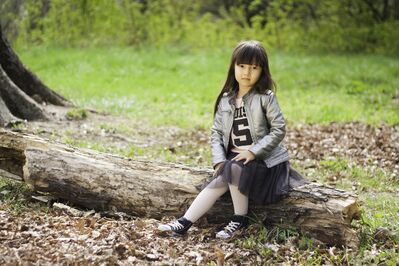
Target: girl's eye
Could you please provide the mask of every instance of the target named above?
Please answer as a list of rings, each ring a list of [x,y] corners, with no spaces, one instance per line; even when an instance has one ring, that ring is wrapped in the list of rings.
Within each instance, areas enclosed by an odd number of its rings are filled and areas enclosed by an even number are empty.
[[[258,67],[257,66],[253,66],[253,68],[255,71]]]
[[[240,64],[239,66],[242,68],[244,68],[244,65]]]

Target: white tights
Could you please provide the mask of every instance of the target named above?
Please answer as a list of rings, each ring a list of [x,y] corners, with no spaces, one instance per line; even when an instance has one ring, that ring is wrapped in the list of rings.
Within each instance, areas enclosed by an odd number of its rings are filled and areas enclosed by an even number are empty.
[[[186,219],[194,223],[196,221],[202,216],[213,206],[217,199],[223,195],[229,189],[232,198],[234,209],[234,213],[237,215],[246,215],[248,211],[248,197],[240,192],[237,186],[226,183],[225,182],[225,186],[219,186],[215,188],[211,188],[208,186],[200,192],[184,215]]]

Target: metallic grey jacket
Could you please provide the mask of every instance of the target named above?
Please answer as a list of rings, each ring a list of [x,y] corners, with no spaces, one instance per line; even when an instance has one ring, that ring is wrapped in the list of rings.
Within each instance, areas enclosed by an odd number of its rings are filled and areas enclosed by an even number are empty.
[[[250,129],[252,139],[255,144],[248,150],[255,154],[255,158],[264,160],[268,168],[289,160],[288,150],[281,144],[286,132],[285,127],[285,121],[276,98],[275,94],[271,91],[261,94],[251,91],[243,96],[244,107]],[[213,167],[226,160],[226,156],[230,138],[233,122],[234,111],[235,109],[234,104],[235,93],[232,92],[224,94],[219,103],[211,131],[211,141],[212,161]]]

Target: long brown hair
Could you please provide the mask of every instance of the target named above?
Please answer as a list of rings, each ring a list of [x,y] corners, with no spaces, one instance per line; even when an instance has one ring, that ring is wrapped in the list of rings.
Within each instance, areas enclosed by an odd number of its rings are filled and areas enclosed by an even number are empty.
[[[272,79],[269,67],[268,59],[267,54],[265,49],[260,42],[253,40],[240,42],[235,48],[232,55],[229,70],[228,68],[227,78],[225,83],[221,91],[216,100],[214,108],[214,114],[216,114],[219,103],[224,93],[234,92],[238,92],[239,87],[238,83],[235,78],[235,64],[254,64],[259,66],[263,69],[259,79],[256,83],[251,89],[256,91],[259,93],[263,93],[269,90],[275,91],[275,84]]]

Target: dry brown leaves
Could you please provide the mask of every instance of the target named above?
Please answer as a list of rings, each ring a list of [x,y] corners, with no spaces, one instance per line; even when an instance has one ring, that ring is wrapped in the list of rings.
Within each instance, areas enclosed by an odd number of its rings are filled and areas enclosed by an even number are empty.
[[[298,163],[309,159],[314,160],[328,159],[332,157],[345,157],[362,166],[371,166],[389,169],[399,171],[399,126],[382,125],[378,127],[353,122],[351,123],[333,123],[326,125],[301,125],[289,128],[286,136],[285,143],[294,159],[299,161]]]
[[[13,216],[9,211],[0,211],[0,265],[9,265],[25,264],[40,265],[69,264],[77,265],[98,264],[124,265],[158,263],[165,265],[182,264],[201,265],[213,261],[221,265],[225,262],[238,263],[241,255],[245,253],[246,257],[245,261],[250,261],[256,259],[254,252],[236,247],[232,242],[218,241],[214,239],[208,229],[201,229],[193,227],[189,234],[183,237],[167,237],[156,231],[158,221],[151,219],[139,219],[130,221],[124,220],[117,220],[101,217],[98,213],[84,217],[77,217],[66,213],[62,210],[51,209],[47,214],[41,211],[30,211]]]

